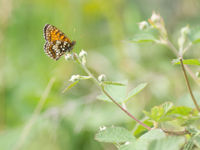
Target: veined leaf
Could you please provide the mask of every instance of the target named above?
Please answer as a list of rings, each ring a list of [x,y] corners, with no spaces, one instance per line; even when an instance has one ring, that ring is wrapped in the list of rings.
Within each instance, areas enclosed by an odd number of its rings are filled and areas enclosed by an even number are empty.
[[[184,137],[169,136],[161,139],[160,139],[152,141],[150,145],[149,146],[148,150],[180,150],[180,149],[184,143],[185,142]]]
[[[101,130],[95,135],[95,139],[100,142],[118,143],[122,143],[134,141],[137,139],[126,129],[121,127],[110,127],[106,128],[105,126],[105,129]]]
[[[129,144],[125,144],[121,146],[120,146],[119,150],[149,150],[148,148],[150,143],[155,140],[156,140],[166,137],[165,133],[162,130],[158,129],[154,129],[152,130],[151,130],[143,135],[135,142],[130,142]]]

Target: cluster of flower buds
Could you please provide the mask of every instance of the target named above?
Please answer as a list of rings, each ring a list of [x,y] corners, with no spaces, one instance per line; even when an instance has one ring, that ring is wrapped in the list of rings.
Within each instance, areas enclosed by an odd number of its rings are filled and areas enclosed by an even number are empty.
[[[147,21],[143,21],[139,23],[139,26],[140,30],[144,30],[150,28],[154,28],[158,30],[160,32],[161,38],[166,39],[167,37],[167,33],[164,23],[163,18],[158,14],[154,12],[153,12],[151,17],[152,18],[148,19],[148,23]]]

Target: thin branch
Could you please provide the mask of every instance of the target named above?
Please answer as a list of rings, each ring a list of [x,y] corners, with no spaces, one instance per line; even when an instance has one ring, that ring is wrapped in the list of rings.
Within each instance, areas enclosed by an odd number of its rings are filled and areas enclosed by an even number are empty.
[[[99,89],[115,104],[125,113],[134,120],[138,123],[144,127],[149,130],[151,130],[151,128],[137,119],[130,113],[118,103],[117,104],[116,100],[113,99],[111,95],[108,94],[110,93],[107,93],[102,85],[94,76],[82,62],[81,64],[81,61],[77,55],[75,54],[74,53],[74,57],[77,61],[82,67],[85,72],[90,76],[91,76],[93,80],[96,84]]]
[[[20,150],[24,143],[33,125],[38,117],[38,116],[40,113],[42,108],[46,101],[48,95],[51,89],[54,82],[55,82],[55,78],[52,78],[49,82],[43,94],[42,95],[40,100],[34,111],[32,116],[29,121],[24,128],[22,132],[21,136],[20,136],[16,146],[14,149],[15,150]]]
[[[191,89],[191,88],[187,75],[183,62],[182,57],[178,58],[180,59],[181,67],[183,71],[186,82],[190,95],[197,110],[200,112],[200,109],[196,100]]]
[[[115,104],[125,113],[134,120],[141,125],[149,130],[151,130],[151,128],[139,120],[137,119],[125,109],[118,103],[105,91],[104,87],[102,87],[102,92]]]
[[[188,134],[190,133],[186,130],[180,131],[171,131],[163,129],[162,130],[162,131],[168,134],[173,135],[179,136],[187,134]]]

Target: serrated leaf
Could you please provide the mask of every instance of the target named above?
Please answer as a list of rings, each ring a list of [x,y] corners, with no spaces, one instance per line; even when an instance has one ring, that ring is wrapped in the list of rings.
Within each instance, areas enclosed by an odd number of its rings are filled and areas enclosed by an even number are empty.
[[[110,81],[103,81],[104,84],[111,85],[121,86],[125,86],[125,84],[123,83]]]
[[[173,136],[170,136],[163,138],[152,141],[149,146],[148,150],[180,150],[180,149],[184,143],[185,142],[184,137],[177,137]]]
[[[151,34],[147,33],[143,33],[139,34],[136,34],[131,41],[132,42],[136,43],[151,42],[156,42],[157,39]]]
[[[146,112],[144,111],[145,114],[151,119],[157,122],[161,122],[166,121],[171,119],[168,117],[168,113],[172,111],[174,106],[173,103],[169,102],[167,102],[159,106],[154,106],[151,110],[151,112]]]
[[[136,139],[127,129],[120,127],[109,127],[104,130],[100,131],[95,135],[95,139],[100,142],[116,143],[124,143],[128,141],[130,142],[131,141],[135,141]]]
[[[178,106],[174,108],[170,113],[171,114],[178,114],[184,116],[186,116],[192,114],[193,110],[194,109],[184,106]]]
[[[183,62],[183,64],[192,65],[200,65],[200,61],[197,59],[184,59]],[[180,64],[180,60],[179,59],[175,59],[171,62],[174,64]]]
[[[71,83],[64,89],[62,93],[63,93],[67,91],[76,85],[80,80],[78,80],[76,81]]]
[[[127,90],[127,86],[123,86],[109,85],[105,85],[104,87],[106,92],[110,94],[108,95],[111,95],[113,98],[114,99],[119,103],[122,103],[126,96]],[[111,102],[112,102],[103,92],[101,95],[97,96],[97,99],[106,101]],[[123,83],[126,85],[127,83],[127,81]]]
[[[160,139],[166,137],[165,133],[162,130],[158,129],[154,129],[152,130],[151,130],[140,137],[136,142],[132,142],[129,144],[120,146],[120,149],[118,150],[148,150],[149,145],[153,140]]]
[[[144,89],[147,85],[147,83],[143,83],[141,84],[140,84],[135,88],[131,90],[128,94],[128,95],[124,101],[122,102],[126,102],[132,98]]]
[[[188,34],[190,41],[194,44],[196,44],[200,42],[200,27],[196,27],[198,28],[195,28],[191,30],[189,36]]]

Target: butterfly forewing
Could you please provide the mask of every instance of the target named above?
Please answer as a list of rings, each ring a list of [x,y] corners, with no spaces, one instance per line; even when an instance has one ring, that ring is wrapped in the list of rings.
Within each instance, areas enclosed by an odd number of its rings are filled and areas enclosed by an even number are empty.
[[[75,41],[70,41],[70,39],[61,31],[54,26],[50,25],[51,24],[46,24],[44,28],[44,37],[46,41],[46,42],[44,46],[44,50],[46,54],[50,57],[55,60],[58,60],[61,56],[67,52],[70,52],[72,50],[75,43]]]

